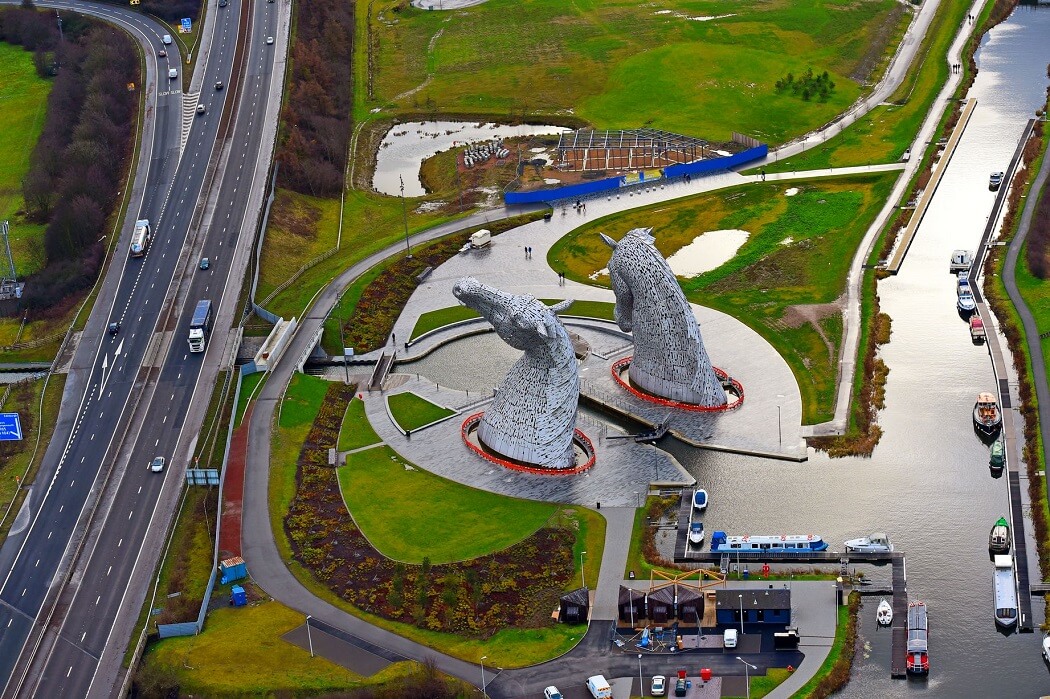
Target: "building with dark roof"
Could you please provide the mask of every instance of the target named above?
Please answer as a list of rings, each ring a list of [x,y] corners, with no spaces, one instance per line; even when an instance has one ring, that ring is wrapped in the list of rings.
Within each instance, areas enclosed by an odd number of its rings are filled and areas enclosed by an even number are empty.
[[[618,604],[618,615],[620,620],[628,623],[635,622],[646,617],[644,602],[646,596],[643,592],[621,585],[619,589]]]
[[[716,619],[718,624],[728,626],[741,623],[741,613],[743,613],[743,623],[750,623],[780,625],[787,625],[791,623],[791,590],[784,588],[773,589],[771,585],[767,588],[721,589],[716,591]]]
[[[560,598],[559,611],[559,621],[563,623],[579,624],[587,622],[589,609],[589,593],[587,588],[580,588],[564,595]]]

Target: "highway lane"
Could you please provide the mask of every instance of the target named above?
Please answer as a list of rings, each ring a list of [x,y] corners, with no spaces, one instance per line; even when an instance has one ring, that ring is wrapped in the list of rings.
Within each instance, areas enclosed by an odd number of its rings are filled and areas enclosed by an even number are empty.
[[[217,199],[220,204],[201,253],[213,261],[207,272],[193,266],[184,311],[175,327],[172,343],[143,423],[149,426],[137,443],[100,536],[88,556],[56,644],[33,694],[45,696],[74,694],[107,695],[112,688],[112,678],[95,679],[95,670],[104,651],[123,653],[129,638],[114,638],[111,620],[123,611],[136,616],[143,600],[127,598],[128,580],[143,559],[156,551],[143,551],[140,544],[153,521],[163,479],[182,479],[185,463],[172,463],[163,477],[149,472],[146,466],[155,454],[169,456],[180,452],[181,442],[196,436],[184,434],[184,420],[191,403],[208,402],[211,386],[197,385],[204,355],[189,354],[185,333],[196,299],[209,298],[218,306],[228,288],[235,294],[241,280],[230,280],[231,262],[252,186],[251,177],[261,146],[260,118],[267,100],[273,61],[273,46],[265,44],[265,37],[275,35],[277,4],[260,3],[256,6],[253,31],[246,60],[247,72],[243,90],[244,100],[230,142],[230,155]],[[235,31],[219,32],[209,67],[235,40]]]
[[[167,80],[167,63],[180,64],[178,49],[168,45],[168,58],[156,58],[156,49],[161,48],[160,34],[170,32],[137,13],[109,6],[91,6],[91,12],[132,30],[153,47],[146,60],[157,60],[158,118],[154,153],[142,155],[152,160],[141,214],[154,222],[155,238],[149,253],[143,260],[128,260],[126,255],[114,261],[124,267],[110,318],[122,320],[123,332],[115,338],[104,338],[95,356],[93,375],[67,445],[28,529],[8,540],[5,551],[9,562],[0,597],[0,671],[7,680],[38,612],[95,479],[111,455],[112,437],[117,432],[136,382],[143,380],[138,369],[159,316],[204,178],[206,165],[218,128],[225,91],[220,91],[206,114],[194,120],[185,155],[171,179],[178,156],[183,117],[180,81]],[[212,53],[204,85],[211,87],[216,79],[228,82],[236,31],[235,27],[218,51]],[[233,21],[236,28],[237,9],[231,6]],[[118,248],[118,256],[126,252],[125,243]]]

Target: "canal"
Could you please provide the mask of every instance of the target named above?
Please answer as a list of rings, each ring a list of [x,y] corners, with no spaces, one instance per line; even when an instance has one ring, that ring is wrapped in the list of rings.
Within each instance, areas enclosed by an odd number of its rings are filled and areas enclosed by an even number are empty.
[[[862,612],[861,638],[852,680],[842,696],[869,699],[921,694],[933,697],[1036,697],[1050,692],[1050,672],[1040,657],[1041,633],[1002,635],[993,622],[992,568],[987,551],[987,532],[998,517],[1009,514],[1006,478],[992,479],[988,466],[988,450],[973,434],[971,412],[977,392],[996,387],[986,347],[971,344],[967,325],[956,312],[954,279],[948,272],[949,253],[956,248],[976,249],[995,197],[988,189],[989,173],[1006,169],[1026,122],[1043,103],[1050,59],[1050,7],[1022,7],[987,36],[976,58],[980,71],[970,93],[979,103],[898,275],[879,284],[882,309],[892,317],[893,335],[881,353],[889,368],[885,408],[878,417],[885,435],[870,459],[830,459],[818,453],[802,465],[693,450],[670,442],[667,446],[711,494],[705,528],[754,533],[819,533],[840,549],[843,540],[885,530],[906,555],[909,599],[926,601],[930,611],[931,677],[924,681],[889,679],[890,632],[876,627],[874,616],[878,598],[868,598]],[[1036,626],[1043,621],[1043,603],[1038,597],[1033,602]],[[875,579],[889,581],[889,567],[874,570]]]

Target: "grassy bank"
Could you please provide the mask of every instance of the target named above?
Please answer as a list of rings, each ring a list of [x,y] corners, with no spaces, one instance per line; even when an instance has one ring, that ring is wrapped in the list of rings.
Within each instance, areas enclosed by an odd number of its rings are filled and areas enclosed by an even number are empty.
[[[416,322],[411,334],[411,339],[415,340],[424,334],[457,322],[479,317],[477,311],[465,306],[456,306],[427,312],[420,315]],[[607,320],[613,320],[615,303],[609,302],[577,300],[567,309],[557,314],[563,316],[572,316],[592,318]],[[539,299],[548,306],[558,303],[564,299]]]
[[[474,662],[482,655],[487,655],[493,664],[505,667],[516,667],[540,662],[563,653],[582,638],[584,628],[564,625],[551,625],[533,629],[505,629],[484,640],[424,629],[362,612],[335,595],[294,558],[284,528],[283,515],[288,510],[295,487],[296,460],[299,450],[324,397],[327,382],[299,374],[291,382],[273,439],[269,491],[272,523],[278,548],[284,560],[290,561],[289,568],[302,584],[313,593],[344,610],[371,623],[462,659]],[[559,518],[577,531],[572,560],[578,563],[581,551],[586,551],[587,580],[597,580],[605,534],[605,522],[598,514],[581,507],[562,507]],[[579,570],[577,565],[577,576],[567,587],[579,586]]]
[[[949,74],[949,68],[944,57],[972,4],[966,0],[944,0],[939,7],[916,58],[916,66],[911,69],[902,84],[886,103],[875,107],[864,117],[827,141],[800,154],[765,167],[766,172],[799,171],[897,161],[909,147]]]
[[[349,404],[343,419],[337,448],[341,451],[347,451],[379,443],[381,439],[372,428],[365,413],[364,404],[360,399],[354,399]]]
[[[849,264],[863,236],[891,190],[896,173],[874,174],[837,179],[745,185],[620,213],[586,224],[558,241],[547,256],[554,269],[565,269],[568,277],[585,284],[607,284],[607,276],[589,277],[607,264],[611,252],[596,234],[602,230],[616,240],[630,228],[652,226],[659,252],[668,257],[707,231],[737,229],[749,232],[748,239],[731,259],[713,270],[680,281],[690,301],[721,310],[746,323],[774,346],[792,369],[802,392],[804,425],[824,421],[832,415],[843,320],[835,301],[844,293]],[[716,364],[721,361],[732,371],[731,361],[714,358]]]
[[[881,31],[904,15],[892,2],[828,5],[816,2],[773,2],[741,11],[735,3],[719,0],[702,5],[674,0],[655,6],[622,0],[568,4],[553,0],[513,3],[497,0],[455,13],[426,12],[389,0],[372,3],[370,12],[359,12],[356,118],[365,120],[374,106],[390,111],[528,117],[572,114],[605,128],[636,128],[645,125],[723,141],[735,130],[776,142],[818,126],[843,109],[860,93],[860,86],[849,76],[865,80],[882,56],[893,32]],[[791,72],[798,76],[810,67],[818,74],[826,70],[837,87],[825,101],[776,91],[775,83]]]
[[[395,422],[404,430],[413,431],[419,428],[455,414],[453,410],[437,405],[411,392],[406,392],[388,396],[387,401],[390,412]]]

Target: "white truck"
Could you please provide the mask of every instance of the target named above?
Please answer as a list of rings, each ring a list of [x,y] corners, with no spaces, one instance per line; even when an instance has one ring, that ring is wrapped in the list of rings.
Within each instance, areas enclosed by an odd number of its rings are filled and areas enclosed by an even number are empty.
[[[197,304],[191,322],[188,338],[190,352],[195,353],[203,352],[205,350],[206,340],[211,328],[212,318],[212,304],[210,300],[200,300]]]
[[[147,252],[151,242],[151,229],[149,219],[141,219],[136,222],[134,229],[129,253],[131,258],[143,257]]]
[[[489,245],[491,241],[491,231],[487,229],[481,229],[472,234],[469,241],[470,247],[476,249],[485,247]]]
[[[587,688],[594,699],[611,699],[612,695],[611,687],[606,679],[603,675],[596,675],[588,678],[586,683]]]

